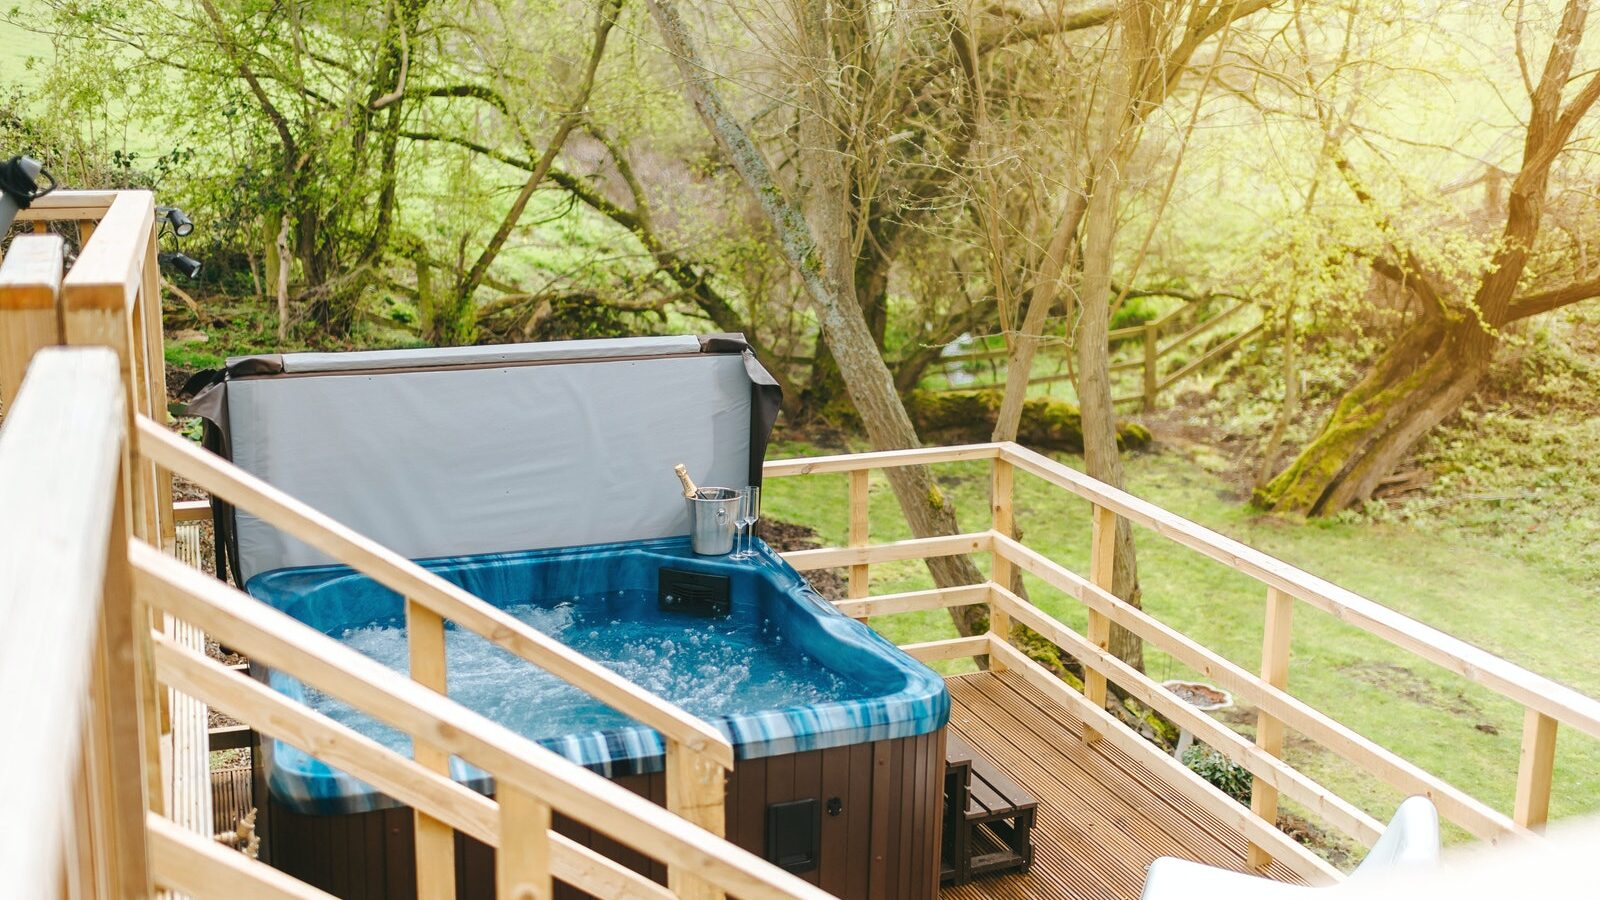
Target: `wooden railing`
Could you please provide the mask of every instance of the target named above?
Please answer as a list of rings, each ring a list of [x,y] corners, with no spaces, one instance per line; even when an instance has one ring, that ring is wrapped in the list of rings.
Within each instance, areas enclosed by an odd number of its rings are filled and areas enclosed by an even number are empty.
[[[443,695],[446,681],[444,623],[447,619],[585,691],[610,707],[658,730],[665,741],[668,809],[717,836],[722,836],[725,780],[733,765],[732,745],[714,727],[659,698],[607,668],[409,560],[346,527],[146,419],[138,424],[137,450],[165,471],[182,476],[216,496],[369,576],[407,598],[407,631],[411,677],[422,687]],[[454,884],[454,825],[419,805],[416,824],[419,883],[433,888],[432,897]],[[416,763],[442,776],[448,776],[448,750],[414,732]],[[686,895],[697,894],[695,869],[669,868],[672,887]],[[223,632],[176,609],[169,609],[177,618],[194,621],[219,638]],[[250,651],[248,639],[229,645],[270,665],[280,665]],[[296,667],[279,666],[294,675]]]
[[[995,668],[1013,669],[1082,717],[1093,739],[1113,739],[1161,767],[1173,762],[1104,710],[1107,681],[1161,713],[1251,773],[1255,783],[1249,814],[1180,766],[1165,769],[1178,785],[1252,841],[1252,862],[1263,867],[1269,858],[1279,858],[1311,878],[1336,878],[1335,872],[1275,828],[1279,795],[1295,800],[1341,831],[1369,846],[1383,833],[1380,821],[1281,759],[1283,729],[1291,728],[1399,791],[1430,796],[1444,818],[1489,841],[1543,829],[1552,789],[1554,743],[1558,723],[1600,738],[1600,702],[1401,614],[1011,442],[774,461],[766,464],[767,477],[850,472],[851,547],[799,551],[785,555],[798,569],[852,565],[849,593],[836,607],[855,618],[988,603],[991,616],[988,634],[911,645],[905,649],[923,659],[944,659],[988,653]],[[1296,698],[1286,690],[1292,606],[1297,600],[1470,680],[1524,707],[1526,720],[1514,811],[1508,816]],[[1122,518],[1260,582],[1267,599],[1260,672],[1250,672],[1110,593],[1115,528]],[[945,463],[990,459],[992,519],[989,531],[878,544],[866,544],[864,472],[896,466]],[[1090,570],[1086,578],[1013,538],[1012,488],[1017,473],[1029,475],[1091,503]],[[1258,709],[1258,730],[1253,742],[1193,707],[1108,652],[1111,625],[1119,625]],[[870,597],[867,574],[872,564],[966,552],[990,552],[993,563],[989,582]],[[1084,693],[1080,695],[1012,646],[1012,622],[1029,627],[1084,665]],[[1083,604],[1087,614],[1086,634],[1077,632],[1010,590],[1012,570],[1025,572]]]
[[[156,886],[196,895],[325,896],[208,839],[210,825],[174,821],[162,807],[173,777],[160,744],[172,730],[161,687],[224,710],[272,737],[294,744],[386,791],[416,809],[417,875],[421,896],[453,897],[455,830],[499,848],[497,880],[501,897],[545,897],[554,878],[604,897],[822,897],[826,894],[722,839],[726,776],[733,764],[732,746],[716,729],[518,620],[170,433],[153,418],[164,410],[153,200],[147,192],[57,192],[26,213],[34,222],[77,221],[78,263],[63,275],[63,240],[53,233],[17,237],[0,264],[0,452],[0,598],[10,629],[0,636],[0,704],[40,734],[3,758],[6,796],[21,803],[1,819],[0,896],[145,896]],[[172,558],[174,522],[203,517],[205,504],[174,505],[169,497],[175,472],[406,596],[412,678],[391,671]],[[444,623],[447,618],[661,732],[666,746],[667,808],[659,807],[459,706],[445,695]],[[215,662],[176,635],[198,634],[196,627],[411,734],[415,753],[405,758]],[[670,882],[665,888],[551,831],[555,811],[666,864]],[[495,776],[498,793],[492,801],[449,780],[447,762],[455,754]],[[58,343],[110,349],[53,350]]]
[[[1107,338],[1115,348],[1118,344],[1135,343],[1143,349],[1139,358],[1111,364],[1112,374],[1136,370],[1140,375],[1139,390],[1116,396],[1113,401],[1118,404],[1138,402],[1145,411],[1154,409],[1160,394],[1192,374],[1228,355],[1262,330],[1262,324],[1257,322],[1209,348],[1202,347],[1195,357],[1169,371],[1164,371],[1162,361],[1182,348],[1197,346],[1197,339],[1212,333],[1252,305],[1248,301],[1236,299],[1219,313],[1197,321],[1163,344],[1163,338],[1191,314],[1193,307],[1186,305],[1148,322],[1111,330]],[[948,379],[953,367],[987,360],[993,367],[1008,357],[1007,349],[995,349],[943,355],[936,362]],[[1029,378],[1029,385],[1043,385],[1069,380],[1069,374],[1049,374]],[[945,390],[969,389],[967,385],[953,385]],[[1003,383],[1004,378],[996,367],[996,381]]]
[[[116,357],[108,351],[41,352],[19,397],[15,380],[0,440],[0,612],[0,704],[12,732],[0,746],[0,793],[7,807],[0,817],[0,897],[141,896],[149,893],[143,822],[147,805],[138,706],[113,702],[115,687],[133,683],[133,655],[90,652],[99,643],[131,640],[133,616],[126,589],[126,569],[114,561],[127,548],[127,508],[120,503],[125,413]]]

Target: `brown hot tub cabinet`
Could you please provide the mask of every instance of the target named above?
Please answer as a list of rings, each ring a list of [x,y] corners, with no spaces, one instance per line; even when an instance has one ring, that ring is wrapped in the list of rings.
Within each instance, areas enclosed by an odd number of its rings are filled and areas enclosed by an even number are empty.
[[[727,836],[741,847],[781,865],[831,893],[846,898],[932,898],[938,893],[946,731],[942,728],[929,734],[737,762],[729,782],[726,806]],[[277,868],[342,898],[402,900],[416,896],[412,811],[401,807],[344,815],[305,815],[276,803],[257,772],[257,796],[267,798],[261,813],[262,857]],[[456,877],[458,898],[494,897],[494,850],[458,832]],[[557,815],[559,832],[665,884],[665,866]],[[666,801],[664,774],[622,776],[616,782],[661,805]],[[588,896],[559,885],[557,897]]]

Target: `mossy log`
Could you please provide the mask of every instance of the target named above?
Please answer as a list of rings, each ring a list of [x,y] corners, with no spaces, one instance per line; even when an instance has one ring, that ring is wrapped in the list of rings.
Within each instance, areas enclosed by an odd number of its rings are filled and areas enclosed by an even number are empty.
[[[921,438],[928,443],[965,443],[989,441],[1004,394],[997,389],[963,391],[913,391],[907,399],[907,410]],[[1074,404],[1049,398],[1032,398],[1024,404],[1018,434],[1018,441],[1035,449],[1083,452],[1083,438],[1080,412]],[[1118,425],[1118,445],[1124,449],[1136,449],[1148,445],[1151,439],[1149,431],[1137,423],[1123,422]]]

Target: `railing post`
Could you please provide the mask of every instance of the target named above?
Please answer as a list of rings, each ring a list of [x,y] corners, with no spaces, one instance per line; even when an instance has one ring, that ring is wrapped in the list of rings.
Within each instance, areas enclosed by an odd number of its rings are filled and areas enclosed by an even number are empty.
[[[1108,507],[1092,504],[1090,580],[1094,585],[1108,592],[1113,592],[1116,536],[1118,521],[1116,513]],[[1103,651],[1109,649],[1111,622],[1104,614],[1090,607],[1087,615],[1086,638]],[[1098,708],[1104,708],[1107,694],[1106,679],[1102,673],[1084,666],[1084,690],[1086,698]],[[1098,732],[1086,726],[1084,733],[1085,739],[1092,742],[1100,737]]]
[[[670,738],[666,743],[665,775],[668,810],[719,837],[725,837],[726,772],[721,765]],[[668,873],[669,889],[679,897],[697,900],[722,900],[722,892],[693,873],[673,866]]]
[[[549,900],[553,893],[551,876],[549,830],[551,826],[551,808],[523,789],[502,783],[496,786],[500,817],[500,844],[496,852],[496,880],[498,900]]]
[[[849,529],[848,542],[850,547],[863,547],[869,545],[869,483],[870,469],[858,469],[850,471],[849,484]],[[868,564],[863,563],[850,566],[847,593],[848,600],[864,599],[869,595],[870,573]]]
[[[112,514],[101,607],[99,637],[90,684],[91,705],[87,726],[88,791],[95,821],[91,828],[98,845],[89,853],[102,858],[114,896],[150,896],[150,886],[144,825],[147,808],[160,808],[159,745],[152,705],[141,701],[141,686],[154,683],[152,670],[140,678],[141,662],[148,660],[139,650],[148,644],[148,614],[145,606],[135,600],[128,559],[129,521],[127,459],[125,455]]]
[[[453,829],[447,824],[420,811],[414,811],[414,836],[417,894],[419,900],[455,897],[455,845]],[[414,681],[438,693],[447,695],[447,671],[444,621],[439,614],[412,599],[406,599],[406,628],[410,674]],[[449,777],[449,754],[421,740],[418,735],[412,735],[413,758],[417,763]],[[502,815],[506,808],[502,796]],[[512,799],[512,807],[516,808],[517,800]]]
[[[54,235],[22,235],[14,239],[0,267],[0,417],[7,413],[34,353],[44,347],[62,343],[58,306],[63,271],[64,249],[62,239]]]
[[[1513,818],[1518,825],[1541,832],[1547,821],[1552,784],[1557,728],[1557,720],[1531,709],[1526,709]]]
[[[1286,687],[1291,645],[1293,597],[1275,587],[1269,587],[1267,593],[1260,674],[1264,682],[1281,689]],[[1279,791],[1255,778],[1252,785],[1251,802],[1252,813],[1276,828]],[[1258,710],[1256,745],[1276,757],[1281,754],[1284,734],[1283,721]],[[1252,843],[1249,848],[1249,861],[1252,868],[1263,869],[1271,862],[1272,856],[1264,848]]]
[[[62,343],[75,346],[110,347],[118,356],[130,441],[140,415],[163,420],[155,408],[164,408],[164,378],[152,374],[162,368],[162,348],[149,349],[150,332],[143,326],[141,307],[154,304],[159,317],[159,298],[153,288],[156,234],[153,195],[147,191],[118,192],[99,224],[81,244],[76,262],[63,278],[59,305]],[[163,494],[154,463],[130,452],[122,479],[127,486],[132,536],[161,547],[159,507],[171,505],[170,495]],[[147,748],[158,748],[162,734],[168,730],[165,695],[154,682],[148,631],[162,623],[151,621],[148,610],[140,605],[131,642],[142,663],[129,671],[137,679],[129,701],[140,704],[145,718]],[[164,779],[159,755],[153,751],[147,759],[147,789],[151,809],[164,813]],[[154,392],[159,379],[160,400]]]
[[[1143,360],[1142,373],[1143,377],[1142,398],[1143,409],[1148,412],[1154,409],[1158,391],[1158,382],[1157,375],[1159,324],[1155,321],[1144,323],[1143,330]]]
[[[991,484],[991,529],[1000,534],[1012,538],[1014,530],[1013,503],[1014,468],[1008,460],[997,457],[992,461]],[[1014,564],[997,549],[992,555],[991,581],[1003,587],[1013,590]],[[1009,614],[997,604],[991,602],[989,606],[991,635],[1009,643],[1012,631],[1012,624]],[[1005,671],[1007,667],[999,658],[990,656],[989,669],[995,672]]]

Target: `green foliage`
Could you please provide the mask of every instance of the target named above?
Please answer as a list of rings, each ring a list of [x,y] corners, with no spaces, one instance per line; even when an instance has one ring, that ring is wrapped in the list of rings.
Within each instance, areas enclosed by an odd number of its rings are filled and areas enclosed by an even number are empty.
[[[1185,750],[1182,761],[1186,767],[1239,803],[1246,805],[1250,803],[1253,780],[1248,770],[1232,761],[1214,749],[1196,742]]]
[[[1003,398],[1001,390],[980,390],[940,391],[915,390],[906,398],[907,410],[919,432],[925,439],[951,443],[986,442],[992,433]],[[1046,397],[1034,397],[1025,401],[1019,424],[1019,440],[1033,447],[1081,452],[1083,448],[1081,414],[1075,405]],[[1118,422],[1118,444],[1126,450],[1146,447],[1152,439],[1149,430],[1135,421]]]
[[[1151,297],[1131,297],[1124,301],[1111,318],[1109,327],[1113,330],[1121,328],[1137,326],[1157,318],[1163,313]]]

